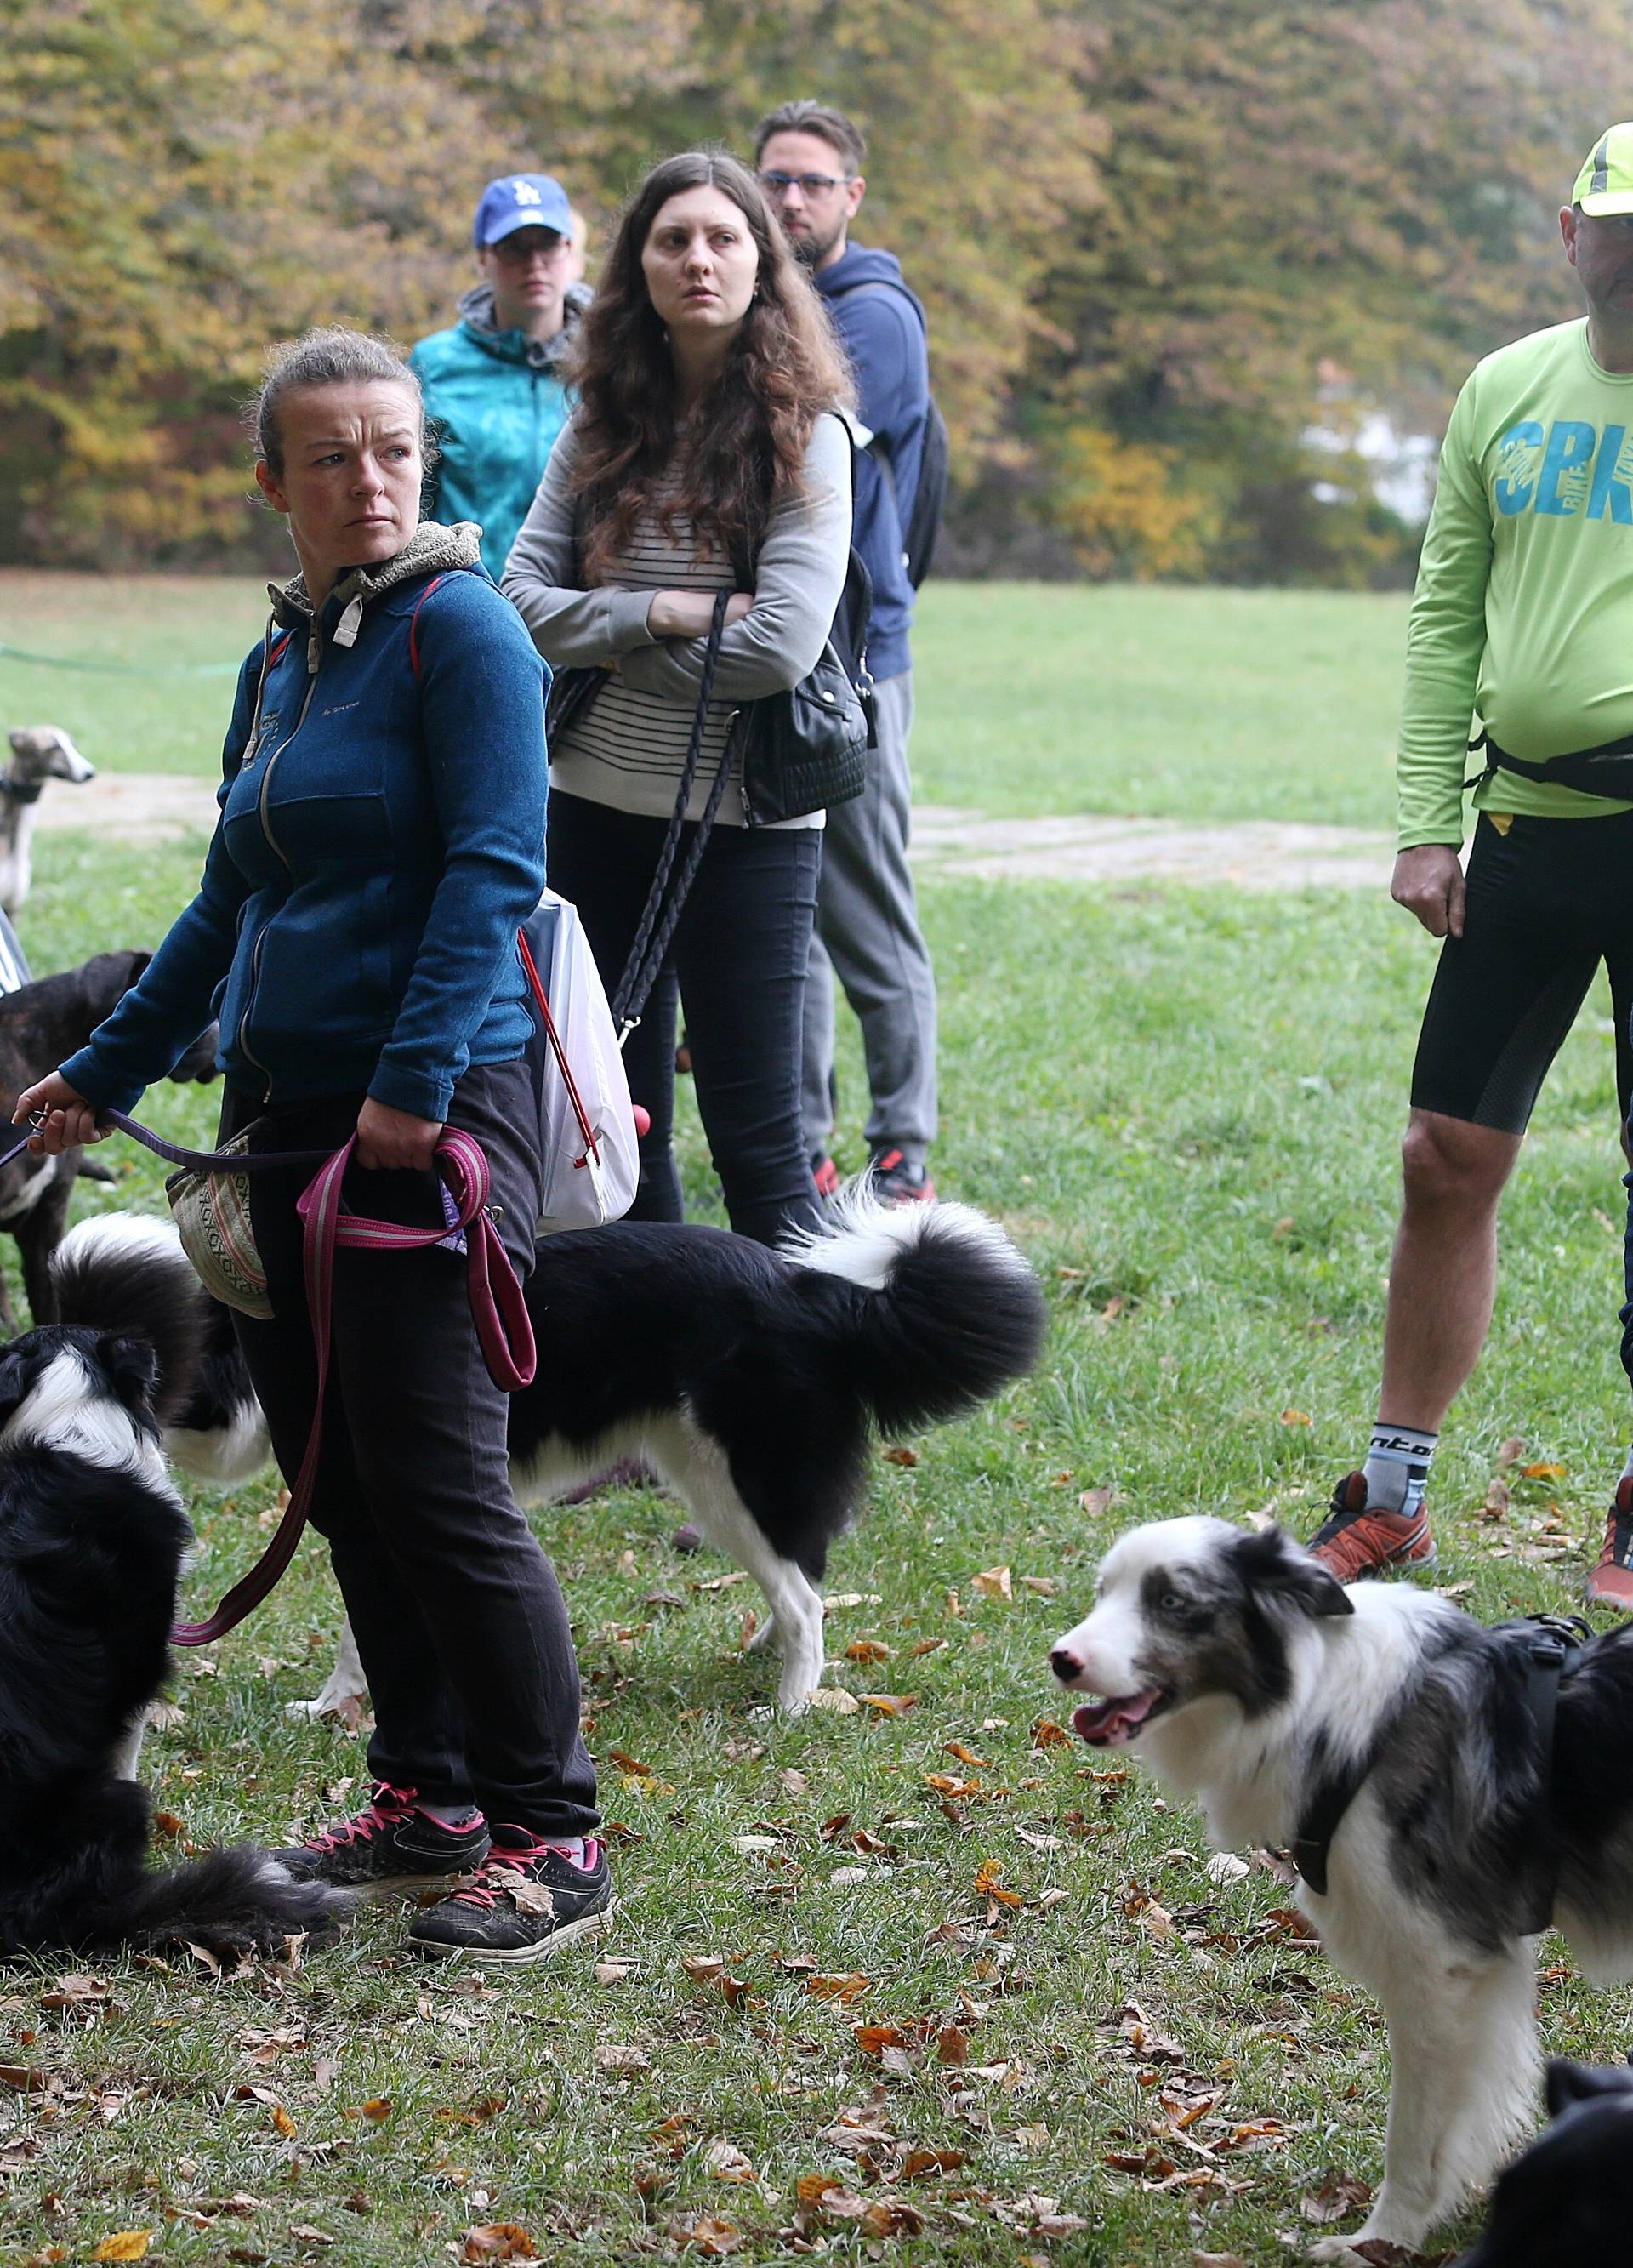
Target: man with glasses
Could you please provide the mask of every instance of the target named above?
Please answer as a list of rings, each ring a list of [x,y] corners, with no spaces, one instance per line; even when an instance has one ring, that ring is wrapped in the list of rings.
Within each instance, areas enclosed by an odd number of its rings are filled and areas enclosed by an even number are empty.
[[[758,173],[798,257],[810,269],[856,372],[861,419],[875,438],[858,457],[852,541],[873,578],[873,608],[867,656],[877,686],[879,740],[864,795],[828,812],[805,1026],[805,1111],[818,1189],[832,1195],[840,1178],[828,1149],[833,1128],[834,970],[861,1025],[872,1104],[866,1133],[875,1184],[884,1197],[909,1203],[934,1197],[925,1157],[936,1130],[936,996],[933,972],[919,925],[908,858],[910,797],[907,746],[914,706],[909,638],[914,593],[905,562],[904,534],[917,489],[930,403],[925,316],[893,254],[850,243],[847,232],[864,197],[863,136],[841,112],[810,99],[786,104],[760,122],[754,144]]]
[[[457,325],[421,340],[410,355],[438,441],[440,458],[430,475],[423,517],[448,525],[469,519],[481,525],[482,562],[497,581],[570,405],[560,372],[572,333],[591,296],[584,284],[581,235],[562,185],[549,175],[523,173],[504,176],[489,183],[476,210],[474,234],[480,283],[460,298]]]

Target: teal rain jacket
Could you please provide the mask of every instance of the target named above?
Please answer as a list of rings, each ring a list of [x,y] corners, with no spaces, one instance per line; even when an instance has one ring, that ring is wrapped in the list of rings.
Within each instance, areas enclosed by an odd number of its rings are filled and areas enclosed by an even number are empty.
[[[585,285],[570,285],[564,297],[564,327],[548,343],[531,340],[521,330],[499,331],[494,324],[492,287],[483,284],[463,296],[457,325],[420,340],[410,355],[439,444],[440,460],[430,476],[423,507],[423,518],[449,526],[474,521],[481,526],[482,563],[497,580],[572,403],[558,369],[591,295]]]

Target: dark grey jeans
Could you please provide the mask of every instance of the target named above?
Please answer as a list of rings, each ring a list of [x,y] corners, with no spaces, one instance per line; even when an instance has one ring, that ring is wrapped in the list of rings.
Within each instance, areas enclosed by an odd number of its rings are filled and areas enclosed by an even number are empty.
[[[327,1539],[376,1711],[370,1771],[439,1806],[476,1803],[489,1817],[549,1836],[584,1836],[598,1827],[594,1772],[579,1733],[579,1675],[566,1610],[552,1567],[511,1493],[506,1448],[508,1398],[488,1375],[469,1310],[465,1259],[433,1246],[405,1254],[340,1250],[335,1266],[331,1363],[313,1524]],[[251,1212],[276,1316],[271,1322],[235,1315],[235,1326],[284,1478],[292,1484],[306,1447],[317,1382],[295,1204],[312,1173],[298,1167],[254,1175]],[[480,1142],[489,1160],[499,1229],[521,1275],[530,1270],[540,1191],[535,1109],[523,1064],[469,1070],[456,1088],[448,1119]],[[222,1138],[260,1120],[251,1148],[337,1147],[355,1128],[357,1094],[270,1110],[229,1086],[223,1108]],[[347,1209],[416,1226],[442,1221],[433,1174],[354,1168],[346,1178]]]

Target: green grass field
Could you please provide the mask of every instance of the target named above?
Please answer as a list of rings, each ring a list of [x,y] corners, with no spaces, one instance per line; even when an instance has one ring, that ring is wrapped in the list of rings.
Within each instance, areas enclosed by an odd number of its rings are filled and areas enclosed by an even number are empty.
[[[335,1949],[224,1979],[189,1958],[85,1966],[64,1958],[0,1970],[0,2261],[174,2260],[390,2264],[519,2256],[508,2223],[551,2261],[835,2258],[1170,2268],[1221,2254],[1260,2267],[1320,2233],[1337,2176],[1378,2181],[1388,2071],[1377,2009],[1304,1941],[1270,1874],[1214,1884],[1197,1819],[1107,1759],[1056,1738],[1047,1646],[1084,1609],[1099,1550],[1134,1521],[1198,1508],[1244,1518],[1271,1505],[1303,1533],[1371,1420],[1405,1086],[1432,949],[1401,915],[1367,897],[935,882],[924,903],[945,1002],[943,1186],[1008,1221],[1048,1287],[1052,1336],[1039,1374],[990,1412],[922,1440],[915,1463],[879,1462],[866,1522],[834,1556],[833,1685],[912,1705],[776,1719],[769,1666],[741,1647],[757,1599],[717,1560],[674,1557],[673,1505],[635,1491],[538,1515],[573,1608],[622,1905],[607,1954],[519,1979],[412,1964],[393,1911],[365,1911]],[[1372,600],[946,590],[925,610],[926,792],[1007,810],[1203,808],[1159,800],[1159,739],[1202,750],[1218,813],[1386,817],[1357,692],[1344,740],[1315,745],[1302,721],[1371,656],[1385,739],[1398,617]],[[1433,1484],[1445,1582],[1484,1616],[1570,1603],[1625,1441],[1628,1396],[1615,1359],[1621,1204],[1610,1033],[1597,998],[1563,1049],[1505,1211],[1503,1287],[1489,1356],[1451,1422]],[[285,1712],[321,1681],[340,1609],[316,1547],[247,1629],[178,1669],[179,1717],[151,1739],[144,1764],[177,1840],[288,1833],[356,1799],[361,1744]],[[40,968],[158,935],[196,873],[197,845],[137,853],[74,835],[42,837],[24,939]],[[1548,2049],[1612,2059],[1633,2039],[1633,1998],[1588,1992],[1550,1944],[1541,1993]],[[1053,726],[1007,766],[1007,804],[967,784],[1002,755],[1001,707],[960,637],[977,613]],[[216,1597],[263,1543],[264,1483],[228,1500],[199,1491],[192,1603]],[[1115,622],[1114,696],[1092,703],[1094,654],[1033,634],[1053,618]],[[39,595],[26,640],[4,578],[0,638],[67,649],[89,617]],[[122,689],[86,688],[71,725],[94,756],[134,713]],[[116,1145],[121,1189],[85,1188],[84,1205],[159,1202],[158,1171]],[[1500,1443],[1520,1434],[1530,1466],[1503,1519],[1481,1516]],[[202,592],[190,607],[198,656],[241,636],[237,589],[215,620]],[[150,1098],[162,1124],[203,1136],[212,1096],[169,1089]],[[217,684],[169,760],[203,767],[225,696]],[[1130,755],[1121,723],[1166,684],[1162,732]],[[704,1152],[688,1124],[683,1161],[698,1214],[716,1218]],[[103,614],[136,634],[149,593],[113,585]],[[1069,718],[1106,719],[1074,788]],[[1190,677],[1206,636],[1230,661],[1226,688]],[[861,1116],[855,1050],[842,1066],[850,1126]],[[1138,803],[1120,803],[1117,778],[1153,783]],[[930,686],[931,651],[964,688]]]
[[[1326,593],[931,584],[923,594],[916,646],[916,774],[923,799],[1004,814],[1129,813],[1190,820],[1271,819],[1382,827],[1391,818],[1393,744],[1405,623],[1403,599]],[[92,761],[114,770],[215,771],[232,671],[265,622],[265,586],[248,578],[117,580],[0,571],[0,648],[216,674],[80,675],[11,659],[0,650],[0,714],[7,723],[51,721],[66,727]]]

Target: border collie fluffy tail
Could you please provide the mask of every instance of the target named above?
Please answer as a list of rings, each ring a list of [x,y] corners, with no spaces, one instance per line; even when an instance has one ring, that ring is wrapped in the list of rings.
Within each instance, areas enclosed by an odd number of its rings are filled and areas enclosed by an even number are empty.
[[[1031,1369],[1037,1358],[1045,1319],[1041,1294],[1033,1271],[1003,1228],[973,1207],[949,1201],[901,1205],[879,1201],[864,1176],[834,1201],[827,1226],[785,1238],[781,1255],[797,1271],[834,1278],[868,1295],[850,1307],[854,1382],[886,1439],[948,1420],[975,1408]]]
[[[128,1221],[79,1236],[61,1278],[72,1321],[33,1330],[0,1352],[0,1955],[40,1948],[186,1939],[227,1952],[276,1948],[287,1934],[322,1926],[335,1907],[332,1893],[295,1880],[259,1848],[228,1849],[166,1874],[146,1872],[150,1806],[131,1776],[146,1710],[164,1684],[178,1580],[191,1533],[160,1454],[158,1410],[187,1390],[198,1337],[150,1241],[143,1257]]]

